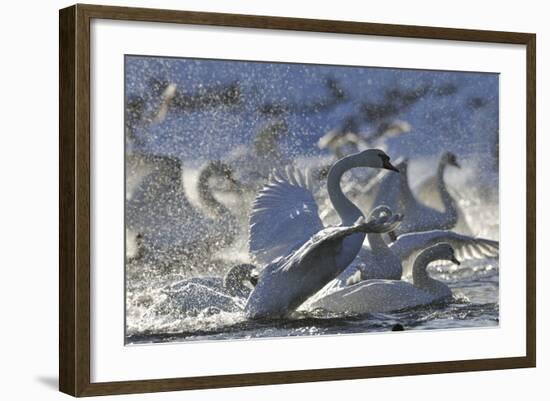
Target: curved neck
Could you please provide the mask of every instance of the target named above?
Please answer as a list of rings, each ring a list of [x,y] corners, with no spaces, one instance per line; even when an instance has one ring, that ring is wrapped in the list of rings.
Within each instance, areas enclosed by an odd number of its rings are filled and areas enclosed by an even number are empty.
[[[425,289],[430,289],[436,281],[429,276],[426,270],[429,263],[437,259],[436,255],[430,250],[426,250],[418,255],[413,265],[413,282],[415,286]]]
[[[210,187],[209,182],[210,178],[215,174],[215,168],[211,165],[209,165],[201,172],[198,181],[198,193],[201,203],[205,205],[210,212],[219,217],[224,216],[230,216],[230,213],[227,207],[217,200],[214,196]]]
[[[341,178],[345,172],[355,167],[359,167],[355,161],[354,155],[343,158],[336,162],[332,167],[329,172],[327,180],[327,188],[329,197],[334,208],[338,214],[343,225],[352,225],[357,219],[363,215],[360,209],[343,194],[341,187]]]
[[[451,213],[455,215],[457,214],[457,207],[456,202],[453,197],[449,193],[444,180],[444,173],[446,166],[446,162],[442,160],[439,164],[437,172],[437,184],[438,188],[444,207],[444,211],[447,213]]]

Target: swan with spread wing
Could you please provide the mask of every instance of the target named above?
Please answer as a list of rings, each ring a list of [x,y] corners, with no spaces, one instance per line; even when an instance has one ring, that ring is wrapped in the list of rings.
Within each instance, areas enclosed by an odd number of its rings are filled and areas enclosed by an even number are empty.
[[[366,167],[396,170],[385,153],[377,149],[370,149],[346,157],[336,162],[329,171],[327,185],[329,197],[341,220],[341,225],[334,227],[324,227],[319,217],[317,205],[311,191],[310,179],[294,169],[288,168],[285,175],[275,174],[256,198],[250,218],[249,248],[258,263],[266,265],[261,273],[257,284],[247,300],[245,311],[249,318],[277,318],[286,316],[338,275],[353,261],[361,249],[366,233],[371,232],[383,233],[395,229],[399,223],[400,215],[386,216],[366,222],[360,209],[345,196],[340,187],[341,176],[351,168]]]

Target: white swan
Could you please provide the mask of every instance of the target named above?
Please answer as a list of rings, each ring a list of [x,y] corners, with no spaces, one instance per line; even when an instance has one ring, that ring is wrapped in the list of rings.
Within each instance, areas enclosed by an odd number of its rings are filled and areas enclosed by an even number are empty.
[[[257,282],[257,272],[255,266],[250,264],[242,264],[232,267],[223,278],[219,277],[195,277],[179,281],[168,286],[161,292],[167,296],[162,307],[177,308],[180,313],[202,312],[208,309],[212,312],[222,311],[233,312],[242,311],[246,299],[253,287]]]
[[[243,185],[255,193],[267,180],[270,173],[275,167],[289,163],[288,159],[283,153],[280,148],[279,143],[288,133],[288,124],[282,119],[276,119],[264,126],[258,131],[251,144],[246,144],[238,146],[234,149],[223,159],[226,164],[230,165],[234,174],[236,179]]]
[[[223,233],[221,243],[218,241],[220,247],[226,246],[232,243],[239,229],[239,225],[237,219],[227,206],[218,200],[214,195],[211,180],[217,178],[223,180],[218,184],[227,184],[226,190],[235,194],[240,197],[242,193],[241,184],[234,179],[232,169],[226,164],[219,161],[210,161],[203,167],[199,173],[197,184],[198,196],[201,205],[208,211],[215,221],[214,225],[219,225]]]
[[[366,234],[366,238],[360,251],[352,263],[339,275],[311,297],[299,308],[302,309],[309,309],[309,305],[317,300],[326,296],[331,293],[363,280],[378,279],[400,280],[403,272],[401,260],[390,248],[384,240],[382,234],[370,232]],[[392,213],[387,206],[379,206],[372,211],[369,215],[369,220],[391,217]],[[401,220],[403,216],[396,216],[397,221]]]
[[[448,230],[430,230],[432,231],[417,232],[401,235],[389,246],[393,253],[401,259],[404,274],[407,275],[411,272],[415,258],[425,249],[438,243],[448,243],[455,249],[455,255],[460,262],[489,258],[497,258],[499,255],[499,242],[494,240],[466,235],[461,234]]]
[[[452,198],[456,198],[458,191],[453,191],[453,188],[449,188],[444,179],[444,175],[447,165],[452,165],[457,166],[456,157],[452,154],[446,155],[450,158],[454,158],[455,164],[449,163],[445,154],[439,160],[437,169],[435,175],[425,179],[413,187],[414,193],[416,198],[427,206],[435,209],[441,212],[445,211],[446,206],[443,201],[443,194],[449,194]],[[465,234],[472,234],[472,231],[468,223],[461,207],[457,205],[456,209],[458,217],[454,229],[459,232]]]
[[[450,194],[447,189],[443,179],[444,170],[447,165],[451,165],[460,168],[455,155],[450,152],[445,152],[442,156],[440,162],[440,167],[438,170],[438,179],[440,195],[445,209],[441,212],[426,205],[416,199],[410,188],[408,180],[408,165],[407,161],[400,164],[399,168],[401,173],[396,179],[388,175],[380,184],[379,190],[374,202],[375,205],[383,204],[387,205],[393,210],[404,215],[403,222],[396,232],[397,234],[438,229],[452,229],[458,223],[458,207],[455,200]],[[388,188],[400,188],[397,192]]]
[[[378,233],[367,233],[366,239],[360,251],[354,261],[338,279],[344,280],[348,286],[357,280],[384,279],[397,280],[401,279],[403,271],[400,257],[392,250],[392,244],[388,245],[384,240],[383,235]],[[375,208],[369,215],[369,219],[379,219],[385,216],[392,216],[392,211],[386,206],[382,205]],[[348,276],[341,276],[348,272]],[[399,216],[400,220],[403,217]]]
[[[355,152],[369,148],[377,148],[386,151],[387,147],[386,143],[388,139],[394,138],[411,131],[411,125],[404,121],[397,120],[381,123],[374,131],[367,133],[359,133],[357,122],[352,118],[346,120],[339,127],[329,131],[319,139],[317,144],[320,149],[327,149],[339,159],[349,154],[349,150]]]
[[[379,280],[379,279],[363,281],[330,294],[323,298],[318,300],[311,305],[312,309],[321,308],[331,312],[351,314],[384,313],[430,304],[452,297],[452,292],[446,284],[430,277],[426,270],[428,264],[433,261],[440,260],[447,260],[457,264],[461,264],[455,257],[453,248],[449,244],[439,243],[425,250],[416,258],[413,270],[413,283],[399,280]]]
[[[199,196],[205,207],[208,208],[213,218],[208,217],[201,211],[193,207],[187,198],[183,187],[181,163],[176,159],[165,156],[141,155],[134,154],[127,158],[127,171],[131,172],[127,184],[126,220],[127,236],[127,249],[131,251],[131,244],[136,242],[137,235],[141,237],[139,241],[142,248],[139,253],[155,260],[177,261],[180,256],[192,257],[200,249],[208,251],[213,247],[221,248],[232,243],[236,230],[236,221],[227,208],[215,199],[209,184],[209,179],[214,175],[234,183],[228,167],[218,162],[211,162],[201,171],[198,182]]]
[[[324,227],[319,217],[317,205],[310,190],[309,179],[304,178],[298,171],[288,168],[285,176],[274,175],[268,185],[260,192],[255,201],[251,215],[249,244],[250,250],[259,263],[269,263],[262,272],[257,285],[250,295],[245,310],[249,318],[283,317],[293,311],[308,298],[343,271],[353,260],[361,248],[366,232],[385,232],[398,224],[397,216],[386,217],[366,223],[362,222],[363,214],[343,193],[340,187],[341,176],[347,171],[356,167],[369,167],[395,170],[386,154],[378,149],[371,149],[343,158],[334,164],[328,174],[327,186],[330,199],[341,220],[340,227]]]
[[[459,234],[455,232],[446,230],[434,230],[430,231],[410,233],[399,236],[396,240],[388,245],[383,240],[383,234],[368,234],[365,243],[356,258],[350,266],[334,280],[329,283],[308,301],[308,305],[325,296],[340,289],[358,282],[373,279],[381,279],[400,280],[403,274],[407,277],[411,272],[414,261],[420,252],[438,243],[448,243],[455,249],[455,255],[460,262],[469,260],[499,257],[499,241]],[[391,214],[391,210],[385,206],[379,206],[372,211],[370,216],[379,218],[385,214]]]
[[[337,160],[351,153],[371,148],[375,148],[386,151],[387,147],[386,142],[390,139],[398,137],[411,131],[411,127],[407,122],[396,120],[380,123],[377,128],[368,133],[358,133],[357,124],[347,119],[340,128],[331,130],[319,139],[318,144],[319,149],[327,149]],[[353,172],[342,183],[342,190],[363,210],[369,210],[378,205],[372,202],[376,196],[375,186],[371,183],[380,181],[380,177],[388,175],[396,176],[389,171],[367,170]],[[330,225],[338,221],[338,216],[327,200],[320,204],[320,215],[323,222]],[[323,160],[316,168],[319,179],[323,178],[329,170],[331,163]],[[392,177],[396,179],[394,182],[398,182],[397,177]],[[399,190],[399,185],[395,190]],[[392,210],[397,211],[394,207]]]

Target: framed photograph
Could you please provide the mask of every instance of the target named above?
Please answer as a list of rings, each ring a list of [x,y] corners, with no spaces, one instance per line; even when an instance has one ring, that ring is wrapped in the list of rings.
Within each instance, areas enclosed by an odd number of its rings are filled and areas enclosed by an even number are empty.
[[[533,367],[536,363],[535,264],[535,34],[85,5],[75,5],[60,11],[60,391],[75,396],[87,396]]]

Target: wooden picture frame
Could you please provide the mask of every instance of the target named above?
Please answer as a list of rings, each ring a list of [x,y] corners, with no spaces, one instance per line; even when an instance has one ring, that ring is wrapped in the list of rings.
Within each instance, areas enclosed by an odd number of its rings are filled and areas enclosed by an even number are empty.
[[[59,19],[60,34],[59,105],[60,137],[59,194],[60,254],[59,331],[59,391],[75,396],[87,396],[259,385],[337,380],[534,367],[536,363],[536,273],[535,269],[536,233],[536,169],[535,108],[536,38],[535,34],[337,21],[163,10],[88,5],[77,5],[60,10]],[[484,359],[360,367],[338,368],[182,378],[92,383],[90,379],[91,345],[90,322],[90,134],[90,21],[96,18],[101,19],[154,22],[249,28],[266,28],[280,30],[337,33],[429,39],[517,44],[526,46],[527,97],[527,187],[526,200],[527,204],[526,317],[526,355],[522,357]]]

